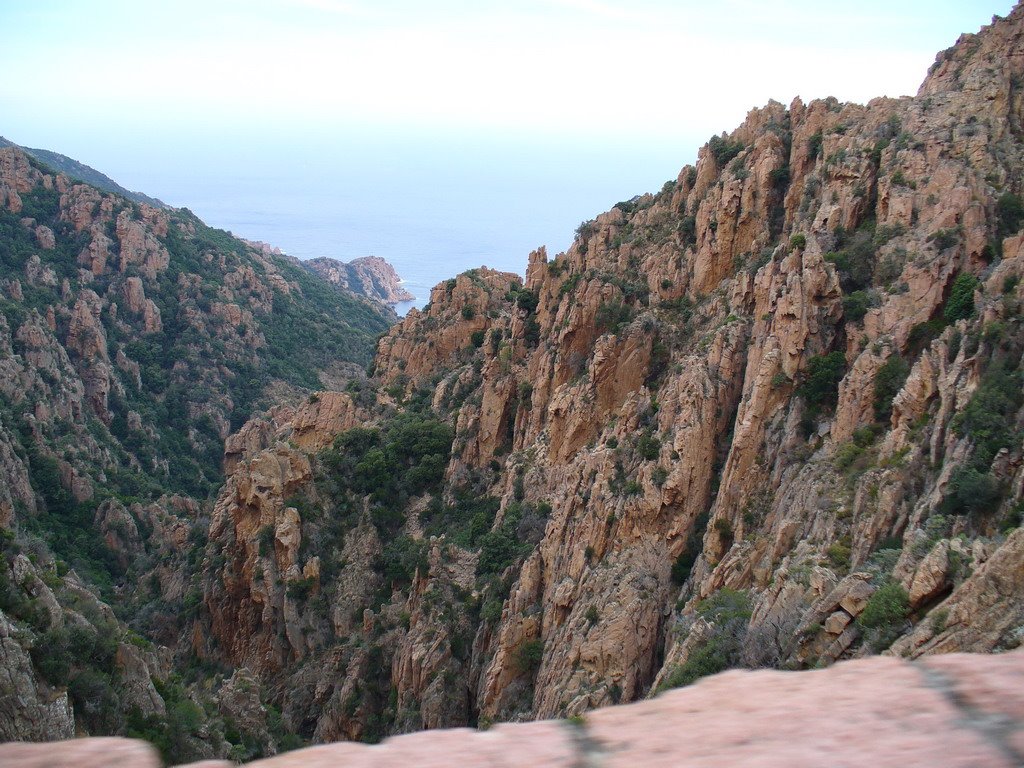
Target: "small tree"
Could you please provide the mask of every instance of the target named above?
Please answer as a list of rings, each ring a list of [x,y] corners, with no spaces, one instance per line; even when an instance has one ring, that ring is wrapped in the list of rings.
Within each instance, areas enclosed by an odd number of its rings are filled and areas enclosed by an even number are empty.
[[[818,355],[811,358],[808,364],[806,379],[800,388],[799,393],[811,408],[816,411],[826,407],[833,407],[838,399],[838,385],[845,373],[845,356],[840,350],[826,355]]]
[[[538,638],[525,641],[516,649],[513,660],[516,668],[519,672],[524,674],[529,673],[531,674],[539,668],[543,659],[543,641]]]
[[[866,637],[868,644],[874,651],[878,652],[890,646],[899,635],[909,612],[909,597],[903,586],[896,582],[889,582],[878,589],[871,597],[858,619],[858,623],[867,630]]]
[[[947,322],[952,323],[960,319],[966,319],[974,316],[974,292],[978,282],[976,278],[969,273],[963,272],[958,275],[953,284],[949,298],[944,309],[944,317]]]
[[[900,390],[909,374],[910,368],[909,364],[898,355],[892,355],[881,367],[875,376],[873,408],[876,420],[880,422],[887,422],[891,416],[893,399]]]

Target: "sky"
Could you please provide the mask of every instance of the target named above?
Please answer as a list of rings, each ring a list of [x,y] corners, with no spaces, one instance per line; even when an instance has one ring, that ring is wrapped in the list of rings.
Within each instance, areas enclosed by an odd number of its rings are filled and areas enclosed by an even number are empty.
[[[331,177],[351,196],[378,178],[372,197],[382,205],[423,205],[422,216],[456,223],[467,201],[490,200],[474,231],[491,231],[542,218],[549,229],[528,232],[530,246],[511,242],[501,248],[532,248],[541,237],[563,248],[577,223],[636,193],[655,190],[687,164],[710,135],[736,128],[750,109],[773,100],[834,96],[846,102],[915,93],[936,53],[1013,7],[1009,0],[863,0],[767,2],[756,0],[519,0],[513,3],[478,0],[182,0],[155,3],[138,0],[0,0],[0,134],[20,144],[60,151],[105,172],[119,182],[177,205],[224,196],[217,181],[229,175],[234,186],[282,188],[317,175],[322,188]],[[219,216],[215,207],[189,206],[205,218]]]
[[[487,132],[596,139],[670,138],[694,124],[704,132],[732,128],[748,109],[767,100],[834,95],[852,101],[914,92],[936,52],[1013,5],[1005,0],[843,1],[798,0],[794,2],[658,0],[520,0],[514,3],[479,0],[177,0],[171,4],[134,0],[4,0],[0,5],[0,65],[7,74],[0,88],[0,115],[23,142],[60,135],[59,123],[86,133],[144,130],[210,131],[214,140],[243,128],[286,129],[300,121],[316,133],[364,127],[446,133]]]

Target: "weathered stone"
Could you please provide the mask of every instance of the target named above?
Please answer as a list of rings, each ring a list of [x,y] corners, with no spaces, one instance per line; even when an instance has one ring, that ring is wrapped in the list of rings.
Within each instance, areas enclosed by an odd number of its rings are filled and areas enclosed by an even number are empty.
[[[250,763],[253,768],[337,766],[391,768],[413,764],[438,768],[465,765],[511,768],[570,768],[581,765],[693,767],[715,765],[803,768],[835,764],[878,767],[1012,768],[1021,762],[1019,734],[1024,723],[1024,700],[1020,683],[1024,672],[1024,651],[992,657],[959,655],[936,658],[917,665],[893,659],[875,658],[842,663],[826,670],[797,673],[770,671],[729,671],[646,702],[597,710],[578,723],[547,721],[497,726],[485,732],[462,729],[426,731],[389,739],[378,745],[342,743],[317,746]],[[0,761],[11,768],[66,767],[101,765],[146,768],[159,765],[154,752],[142,743],[118,739],[88,739],[46,745],[0,744]],[[207,761],[182,768],[219,768],[224,764]]]
[[[852,619],[850,615],[844,611],[836,611],[828,617],[824,625],[825,631],[833,635],[840,635]]]

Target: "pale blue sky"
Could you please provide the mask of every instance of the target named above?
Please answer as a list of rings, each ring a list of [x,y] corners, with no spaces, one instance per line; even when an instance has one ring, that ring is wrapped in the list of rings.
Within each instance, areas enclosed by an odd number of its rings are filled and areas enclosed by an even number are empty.
[[[748,109],[773,97],[788,103],[795,95],[863,101],[880,94],[899,95],[915,91],[935,53],[1013,5],[1005,0],[791,2],[659,0],[522,0],[518,2],[375,0],[179,0],[163,3],[132,0],[0,2],[0,131],[21,142],[66,145],[61,136],[98,131],[128,137],[138,131],[206,133],[215,141],[244,129],[252,134],[292,128],[302,121],[312,137],[342,128],[388,126],[397,131],[477,133],[497,132],[590,139],[669,138],[699,128],[695,136],[733,127]]]
[[[0,134],[18,143],[60,151],[106,172],[124,185],[191,208],[209,221],[247,236],[270,237],[297,255],[380,256],[415,259],[428,238],[438,251],[466,254],[443,275],[481,262],[522,265],[530,247],[565,247],[577,223],[636,193],[655,190],[689,161],[709,135],[737,127],[749,109],[769,101],[831,96],[863,103],[874,96],[914,94],[938,51],[1011,9],[1012,0],[867,0],[767,2],[760,0],[521,0],[517,2],[380,0],[0,0]],[[319,206],[323,235],[304,219],[312,206]],[[385,242],[398,233],[406,239],[388,251]]]

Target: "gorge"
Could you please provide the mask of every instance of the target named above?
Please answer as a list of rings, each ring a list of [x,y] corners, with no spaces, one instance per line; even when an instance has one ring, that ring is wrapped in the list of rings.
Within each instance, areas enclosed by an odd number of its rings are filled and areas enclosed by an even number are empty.
[[[879,653],[904,658],[1011,651],[1024,641],[1024,393],[1021,380],[1024,249],[1024,7],[940,53],[916,96],[855,105],[829,99],[755,108],[733,133],[714,137],[661,191],[628,199],[580,226],[566,254],[531,253],[525,278],[483,268],[452,277],[400,322],[381,303],[401,300],[391,288],[353,291],[380,281],[327,262],[305,265],[207,228],[186,210],[165,210],[73,182],[13,148],[0,149],[0,294],[0,525],[0,647],[7,681],[0,693],[0,739],[26,741],[112,734],[149,739],[171,763],[222,757],[244,762],[310,743],[369,741],[420,730],[563,718],[650,697],[731,667],[810,670]]]

